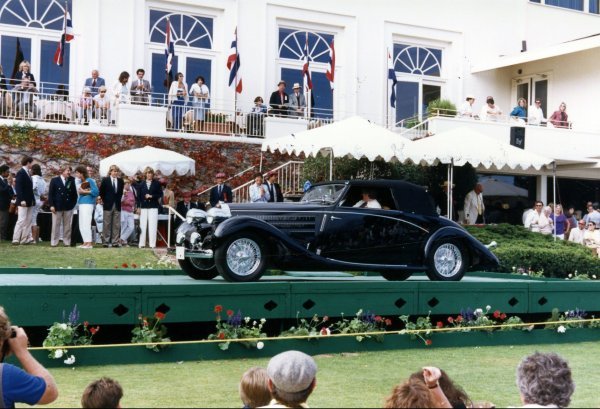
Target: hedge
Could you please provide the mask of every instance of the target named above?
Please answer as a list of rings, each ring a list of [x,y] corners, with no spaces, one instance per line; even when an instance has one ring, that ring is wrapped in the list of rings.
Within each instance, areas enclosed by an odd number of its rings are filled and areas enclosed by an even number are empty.
[[[585,274],[592,275],[600,273],[600,259],[589,249],[581,245],[560,240],[554,241],[553,237],[531,232],[520,226],[504,224],[488,225],[484,227],[468,226],[467,229],[472,235],[486,245],[495,240],[498,245],[493,251],[499,259],[501,272],[512,272],[521,268],[527,271],[542,272],[545,277],[565,278],[572,274]]]

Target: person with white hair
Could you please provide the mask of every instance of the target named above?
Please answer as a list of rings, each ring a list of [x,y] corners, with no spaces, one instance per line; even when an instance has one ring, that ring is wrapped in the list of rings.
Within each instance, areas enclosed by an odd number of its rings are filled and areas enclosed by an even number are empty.
[[[263,407],[270,408],[297,407],[308,407],[306,402],[316,386],[316,380],[317,366],[313,358],[303,352],[290,350],[279,354],[271,358],[267,367],[268,385],[272,398],[270,404]]]

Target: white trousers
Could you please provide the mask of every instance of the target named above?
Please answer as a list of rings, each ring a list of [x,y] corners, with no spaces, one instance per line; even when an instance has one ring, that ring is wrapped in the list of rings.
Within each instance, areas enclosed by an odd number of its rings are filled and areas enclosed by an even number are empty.
[[[140,218],[140,230],[141,228],[139,243],[140,248],[145,246],[146,242],[146,236],[148,232],[148,236],[149,248],[156,248],[157,235],[158,215],[158,209],[154,208],[150,209],[141,209]]]
[[[31,220],[33,211],[33,207],[26,207],[18,206],[18,218],[15,227],[13,237],[13,243],[17,242],[21,244],[26,243],[31,232]]]
[[[134,220],[134,216],[133,212],[121,211],[121,228],[120,239],[123,241],[127,241],[133,232],[135,227]]]
[[[82,239],[84,243],[92,243],[92,232],[91,227],[93,212],[96,205],[88,204],[79,204],[78,209],[79,224],[79,228]]]

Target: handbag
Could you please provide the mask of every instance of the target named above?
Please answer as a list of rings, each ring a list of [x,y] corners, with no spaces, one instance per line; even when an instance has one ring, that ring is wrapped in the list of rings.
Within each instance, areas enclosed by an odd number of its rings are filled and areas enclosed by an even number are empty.
[[[8,210],[9,214],[16,214],[17,212],[17,207],[15,203],[10,203],[9,208]]]

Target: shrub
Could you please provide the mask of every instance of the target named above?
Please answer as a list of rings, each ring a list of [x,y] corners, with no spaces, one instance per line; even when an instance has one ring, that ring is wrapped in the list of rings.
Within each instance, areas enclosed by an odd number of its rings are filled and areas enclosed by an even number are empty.
[[[495,241],[499,244],[493,251],[499,259],[501,272],[513,272],[513,267],[536,271],[543,270],[545,277],[565,278],[572,274],[597,274],[600,270],[600,260],[593,254],[591,250],[581,245],[559,240],[555,242],[552,237],[530,232],[522,227],[504,224],[481,227],[470,226],[466,228],[472,235],[485,244]]]
[[[442,99],[436,99],[429,102],[427,109],[429,116],[452,116],[456,115],[457,110],[455,105],[450,100]]]

